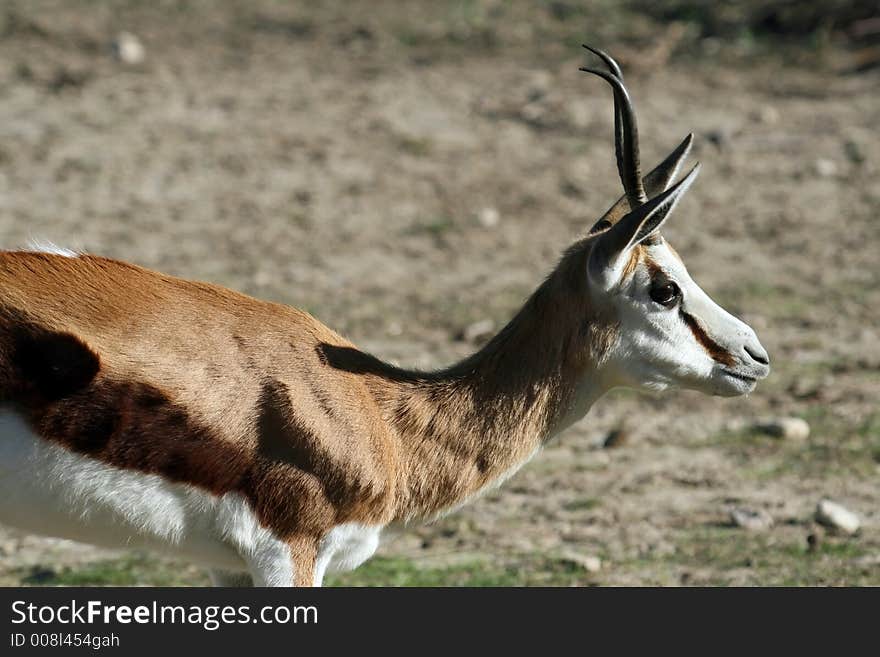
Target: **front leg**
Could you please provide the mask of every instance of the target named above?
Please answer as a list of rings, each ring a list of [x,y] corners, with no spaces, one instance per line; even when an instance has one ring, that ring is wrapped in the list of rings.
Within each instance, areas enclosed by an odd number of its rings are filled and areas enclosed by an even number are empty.
[[[293,567],[293,586],[307,587],[320,586],[321,582],[316,578],[316,571],[319,539],[305,536],[289,541],[291,560]]]
[[[316,580],[316,564],[318,539],[311,537],[295,537],[285,541],[273,538],[262,541],[259,549],[246,558],[253,580],[253,585],[260,587],[282,587],[299,586],[303,587],[320,586],[320,582]]]
[[[302,529],[281,535],[261,523],[249,504],[239,496],[225,496],[217,507],[216,530],[228,546],[239,555],[252,579],[253,586],[268,587],[314,586],[315,582],[315,569],[319,538]],[[214,576],[215,583],[219,581],[218,576]]]

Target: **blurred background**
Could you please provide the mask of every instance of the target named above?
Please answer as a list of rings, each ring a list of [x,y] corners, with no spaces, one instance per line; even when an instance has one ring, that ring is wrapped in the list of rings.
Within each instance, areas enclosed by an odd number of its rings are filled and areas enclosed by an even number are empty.
[[[558,258],[621,193],[612,152],[612,96],[603,81],[579,73],[585,41],[608,50],[622,63],[639,115],[644,166],[649,169],[692,130],[704,172],[664,231],[704,290],[755,327],[772,356],[773,374],[748,398],[727,400],[677,392],[657,399],[621,390],[599,401],[591,413],[505,485],[450,517],[394,538],[363,568],[328,583],[413,585],[880,584],[880,269],[877,250],[880,227],[880,2],[850,0],[521,1],[517,0],[286,2],[267,0],[3,0],[0,4],[0,234],[9,249],[42,239],[303,307],[377,356],[414,368],[440,367],[472,352],[513,314]],[[196,566],[17,534],[0,527],[0,584],[205,584],[207,576]]]

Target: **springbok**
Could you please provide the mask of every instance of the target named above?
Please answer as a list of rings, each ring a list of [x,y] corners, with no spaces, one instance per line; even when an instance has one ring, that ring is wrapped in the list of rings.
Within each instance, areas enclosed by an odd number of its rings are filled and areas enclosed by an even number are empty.
[[[643,179],[640,173],[636,117],[617,62],[591,47],[609,70],[584,68],[613,87],[616,160],[625,193],[582,239],[573,244],[516,315],[486,346],[456,365],[429,374],[398,368],[367,354],[302,310],[258,300],[215,285],[178,279],[123,262],[85,254],[5,251],[0,259],[0,522],[26,530],[101,545],[165,549],[209,567],[215,584],[319,585],[326,571],[355,568],[375,553],[381,530],[448,512],[515,472],[551,438],[582,417],[602,394],[618,385],[658,391],[677,386],[725,396],[748,394],[769,371],[768,356],[752,329],[714,303],[691,278],[680,258],[660,234],[660,228],[698,174],[698,164],[679,183],[669,186],[691,146],[691,135]]]

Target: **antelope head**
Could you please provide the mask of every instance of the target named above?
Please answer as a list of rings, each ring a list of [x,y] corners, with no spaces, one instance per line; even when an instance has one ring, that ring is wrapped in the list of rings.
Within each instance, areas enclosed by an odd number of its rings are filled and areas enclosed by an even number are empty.
[[[675,387],[694,389],[711,394],[729,396],[749,393],[769,372],[769,358],[752,328],[720,307],[694,282],[680,258],[659,231],[699,173],[699,163],[679,182],[670,186],[692,144],[691,134],[656,168],[643,179],[640,172],[638,134],[634,109],[617,62],[602,51],[583,46],[601,58],[608,70],[585,68],[580,70],[599,76],[611,85],[614,93],[615,149],[618,169],[625,193],[592,228],[587,273],[591,302],[618,324],[618,337],[607,351],[603,368],[609,386],[625,386],[653,390]]]

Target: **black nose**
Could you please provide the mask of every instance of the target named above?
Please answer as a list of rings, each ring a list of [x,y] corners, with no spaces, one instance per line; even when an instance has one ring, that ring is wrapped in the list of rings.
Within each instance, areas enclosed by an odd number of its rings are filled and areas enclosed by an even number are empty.
[[[769,365],[769,358],[767,354],[762,350],[757,350],[748,346],[744,346],[744,350],[752,359],[761,364],[765,365]]]

